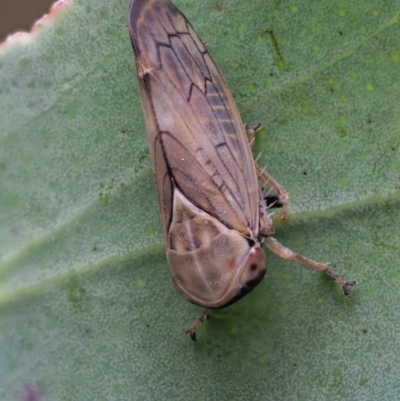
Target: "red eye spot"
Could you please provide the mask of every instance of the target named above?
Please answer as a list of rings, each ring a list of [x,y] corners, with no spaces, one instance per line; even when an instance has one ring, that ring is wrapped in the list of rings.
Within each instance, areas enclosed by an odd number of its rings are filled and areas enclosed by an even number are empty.
[[[263,279],[265,275],[266,271],[266,260],[265,255],[263,251],[260,247],[255,247],[251,249],[250,254],[248,258],[246,266],[241,276],[240,282],[246,289],[250,290],[257,286]]]

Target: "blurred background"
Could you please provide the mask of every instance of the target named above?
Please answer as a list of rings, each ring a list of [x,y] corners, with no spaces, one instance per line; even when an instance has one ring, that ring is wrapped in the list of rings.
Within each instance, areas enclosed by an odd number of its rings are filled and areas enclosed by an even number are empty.
[[[0,0],[0,42],[3,42],[7,36],[21,30],[26,31],[30,31],[31,28],[36,20],[40,18],[50,10],[51,4],[55,2],[55,0]]]

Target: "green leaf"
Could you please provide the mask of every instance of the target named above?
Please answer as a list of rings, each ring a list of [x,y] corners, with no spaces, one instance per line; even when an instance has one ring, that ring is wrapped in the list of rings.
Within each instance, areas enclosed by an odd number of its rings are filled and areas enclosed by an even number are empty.
[[[289,220],[283,224],[277,218],[276,239],[300,253],[316,260],[330,261],[345,278],[358,280],[357,286],[347,298],[327,276],[310,271],[268,253],[269,277],[254,291],[232,307],[217,311],[199,330],[197,344],[184,336],[184,330],[201,311],[178,296],[171,283],[163,246],[158,206],[148,153],[146,136],[127,26],[127,0],[77,0],[65,2],[30,35],[20,35],[0,48],[0,400],[213,400],[392,400],[398,398],[400,308],[399,235],[400,207],[400,6],[399,2],[353,1],[279,1],[175,0],[201,35],[220,67],[236,99],[245,122],[261,122],[264,128],[256,138],[255,153],[261,153],[260,163],[289,190],[292,199]]]

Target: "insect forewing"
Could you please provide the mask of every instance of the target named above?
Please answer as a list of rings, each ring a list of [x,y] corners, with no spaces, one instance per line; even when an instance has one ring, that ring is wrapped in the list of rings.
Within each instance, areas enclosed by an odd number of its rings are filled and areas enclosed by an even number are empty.
[[[188,21],[169,0],[132,0],[130,7],[129,28],[135,55],[145,113],[152,159],[163,216],[164,232],[171,218],[171,185],[165,177],[168,172],[174,183],[190,201],[220,221],[226,226],[252,238],[257,238],[259,219],[259,188],[253,159],[241,119],[232,96],[218,69],[204,45]]]
[[[178,291],[190,301],[202,306],[213,308],[222,307],[234,302],[255,287],[264,277],[266,270],[265,256],[258,242],[260,215],[260,191],[254,162],[243,124],[232,96],[223,78],[203,43],[187,20],[169,0],[133,0],[130,5],[129,29],[134,52],[148,134],[151,155],[163,220],[164,237],[173,280]]]

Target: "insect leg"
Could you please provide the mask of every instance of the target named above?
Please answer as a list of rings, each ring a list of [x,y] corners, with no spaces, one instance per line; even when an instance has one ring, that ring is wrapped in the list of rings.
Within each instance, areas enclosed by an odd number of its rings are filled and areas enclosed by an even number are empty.
[[[275,191],[278,197],[278,206],[273,206],[276,207],[282,207],[288,205],[290,200],[290,197],[288,193],[283,187],[283,186],[276,181],[265,169],[266,168],[261,168],[256,164],[257,175],[258,175],[265,184],[272,188],[273,191]]]
[[[191,324],[185,332],[185,334],[189,334],[192,340],[195,341],[196,341],[196,331],[201,324],[202,323],[206,320],[211,313],[211,310],[209,309],[204,309],[203,313],[197,318],[195,322]]]
[[[352,280],[344,280],[330,267],[328,263],[323,263],[314,261],[310,259],[304,257],[296,253],[290,249],[279,243],[275,238],[271,237],[266,237],[263,242],[269,249],[281,257],[285,259],[293,260],[308,267],[319,271],[324,272],[329,276],[333,278],[336,282],[342,289],[345,295],[348,295],[350,288],[356,284],[356,281]]]
[[[260,168],[256,163],[257,174],[261,180],[275,191],[277,195],[268,195],[264,197],[266,204],[267,208],[277,208],[286,206],[289,202],[290,198],[287,192],[272,176],[267,173],[265,169]],[[251,125],[245,124],[245,128],[250,145],[252,147],[254,143],[255,133],[258,130],[262,128],[262,126],[259,122]]]
[[[251,125],[245,124],[245,128],[248,140],[252,148],[254,142],[255,134],[256,131],[262,128],[262,126],[260,123],[256,123]]]
[[[274,194],[272,195],[268,195],[264,196],[264,198],[266,205],[267,209],[274,208],[280,208],[284,206],[280,201],[280,199],[278,195]]]

